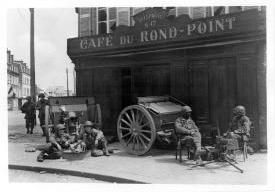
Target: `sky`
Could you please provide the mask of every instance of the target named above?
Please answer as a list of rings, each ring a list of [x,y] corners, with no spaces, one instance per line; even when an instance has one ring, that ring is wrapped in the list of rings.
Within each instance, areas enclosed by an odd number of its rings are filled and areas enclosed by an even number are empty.
[[[67,39],[70,38],[77,37],[78,28],[77,15],[74,8],[35,8],[34,12],[35,48],[35,61],[36,83],[40,88],[45,89],[51,86],[64,86],[66,89],[66,67],[68,67],[69,75],[69,89],[73,91],[74,84],[73,77],[74,65],[71,61],[66,52],[67,50]],[[12,8],[7,10],[7,47],[14,56],[15,60],[23,60],[29,67],[30,61],[30,13],[28,8]]]

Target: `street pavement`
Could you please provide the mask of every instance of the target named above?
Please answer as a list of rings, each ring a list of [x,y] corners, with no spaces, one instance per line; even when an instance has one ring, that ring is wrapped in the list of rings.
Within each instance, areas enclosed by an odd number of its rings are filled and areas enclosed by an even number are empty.
[[[22,117],[21,113],[9,112],[9,143],[8,147],[9,155],[9,167],[16,169],[43,170],[47,170],[70,174],[70,173],[81,176],[90,176],[96,179],[112,182],[135,183],[133,182],[164,184],[234,184],[261,185],[265,185],[267,180],[267,153],[257,153],[248,157],[247,161],[243,163],[241,154],[238,157],[238,166],[245,171],[241,173],[236,169],[225,162],[217,162],[201,167],[192,168],[195,161],[187,160],[185,155],[184,160],[181,164],[175,158],[175,151],[169,150],[152,149],[149,154],[142,156],[135,156],[127,154],[120,146],[117,142],[110,145],[110,148],[116,149],[114,154],[109,157],[104,156],[100,157],[90,157],[89,152],[80,157],[70,158],[65,158],[57,160],[46,160],[41,163],[37,162],[36,158],[40,151],[30,152],[25,152],[25,149],[31,147],[38,147],[45,144],[45,138],[40,137],[42,133],[39,127],[36,127],[35,135],[25,135],[25,130],[23,125],[24,121],[17,119]]]
[[[42,172],[38,173],[30,171],[14,170],[9,170],[9,182],[14,183],[61,183],[106,183],[104,182],[89,178],[79,177],[67,175],[57,174],[51,174],[46,172]]]

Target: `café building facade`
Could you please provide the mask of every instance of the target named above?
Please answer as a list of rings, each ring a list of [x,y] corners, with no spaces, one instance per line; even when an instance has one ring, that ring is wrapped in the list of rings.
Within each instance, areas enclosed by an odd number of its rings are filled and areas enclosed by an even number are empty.
[[[176,15],[170,14],[172,8],[164,8],[157,7],[146,9],[131,16],[132,22],[129,26],[116,23],[111,20],[106,22],[106,28],[98,21],[97,28],[93,28],[93,20],[87,26],[89,33],[76,38],[67,39],[67,52],[75,66],[76,76],[76,96],[93,96],[102,107],[103,131],[107,134],[116,135],[116,122],[119,114],[123,108],[136,102],[136,98],[140,96],[157,96],[170,95],[191,106],[193,111],[192,117],[202,130],[207,125],[218,124],[221,132],[225,132],[229,126],[232,110],[237,105],[246,106],[247,114],[253,122],[252,137],[252,143],[255,148],[267,148],[266,133],[266,24],[266,15],[264,9],[252,9],[229,13],[206,15],[202,18],[193,18],[186,14]],[[93,13],[89,14],[99,18],[103,15],[99,12]],[[85,18],[78,9],[79,17]],[[110,13],[106,15],[110,19]]]

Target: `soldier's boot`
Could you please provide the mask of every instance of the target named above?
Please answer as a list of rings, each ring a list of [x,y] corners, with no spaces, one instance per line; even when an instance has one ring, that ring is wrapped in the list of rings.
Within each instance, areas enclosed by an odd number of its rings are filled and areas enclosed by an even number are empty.
[[[43,134],[42,135],[43,137],[46,136],[45,127],[41,127]]]
[[[39,162],[43,162],[44,160],[44,152],[40,152],[40,153],[37,157],[37,161]]]
[[[27,130],[26,134],[29,134],[30,132],[28,127]]]
[[[31,128],[30,134],[33,134],[33,128]]]
[[[106,156],[110,156],[109,150],[106,148],[103,149],[103,154]]]

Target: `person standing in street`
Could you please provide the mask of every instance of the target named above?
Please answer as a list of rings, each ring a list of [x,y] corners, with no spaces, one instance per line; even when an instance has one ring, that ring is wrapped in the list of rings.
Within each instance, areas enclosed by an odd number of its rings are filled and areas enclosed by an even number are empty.
[[[36,103],[32,102],[32,98],[33,97],[29,96],[26,98],[27,100],[23,105],[21,108],[22,113],[25,113],[26,126],[25,124],[27,130],[27,134],[33,134],[34,125],[36,117],[36,111],[35,104]]]
[[[40,123],[40,124],[43,134],[42,136],[46,136],[45,123],[45,109],[46,105],[50,105],[49,104],[48,100],[45,99],[45,95],[42,93],[41,92],[38,96],[39,100],[36,105],[36,109],[39,110],[39,114],[38,115]]]

